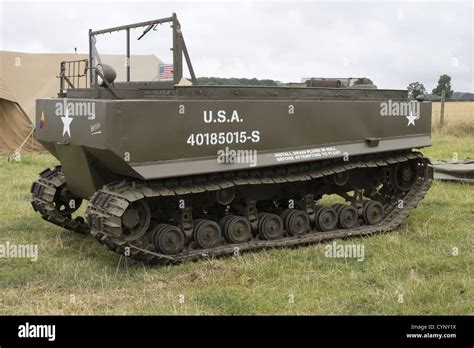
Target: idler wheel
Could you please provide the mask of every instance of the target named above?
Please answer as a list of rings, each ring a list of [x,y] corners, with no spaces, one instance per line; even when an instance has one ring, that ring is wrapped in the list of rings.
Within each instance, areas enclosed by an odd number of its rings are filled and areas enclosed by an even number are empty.
[[[251,226],[249,222],[246,218],[239,216],[232,215],[228,215],[221,219],[220,224],[221,228],[224,232],[225,238],[231,243],[244,243],[250,240],[252,236],[251,231]]]
[[[278,215],[269,213],[259,213],[258,216],[258,230],[261,237],[267,240],[274,240],[278,239],[282,236],[283,232],[283,224],[282,220]]]
[[[365,222],[370,225],[374,225],[380,223],[382,220],[384,216],[384,210],[383,206],[380,202],[373,200],[367,202],[364,206],[362,214]]]
[[[319,231],[323,231],[323,232],[332,230],[336,227],[338,220],[338,215],[334,208],[330,207],[317,206],[316,208],[315,217],[316,227]]]
[[[123,214],[121,218],[122,222],[123,233],[123,237],[128,241],[137,239],[143,236],[148,229],[150,224],[151,216],[150,210],[148,204],[144,200],[140,200],[131,203],[127,208]]]
[[[221,242],[222,238],[222,234],[221,229],[217,223],[213,221],[209,220],[201,219],[195,220],[194,238],[199,247],[206,249],[212,248],[216,246]]]
[[[185,241],[185,237],[183,231],[179,227],[171,225],[165,224],[158,224],[153,230],[151,236],[151,241],[155,246],[159,252],[167,255],[171,255],[176,254],[183,250]]]
[[[401,162],[396,164],[390,168],[389,177],[390,181],[397,190],[404,191],[409,191],[414,185],[417,179],[416,171],[417,171],[417,161],[407,161],[405,162]]]
[[[358,217],[358,213],[357,209],[353,206],[351,205],[339,204],[335,206],[336,211],[338,215],[338,221],[337,226],[340,228],[345,229],[349,229],[354,227],[357,225]]]
[[[304,235],[309,231],[310,227],[310,221],[308,215],[302,211],[293,209],[287,209],[282,213],[281,217],[283,221],[285,229],[287,230],[290,235],[297,236]]]

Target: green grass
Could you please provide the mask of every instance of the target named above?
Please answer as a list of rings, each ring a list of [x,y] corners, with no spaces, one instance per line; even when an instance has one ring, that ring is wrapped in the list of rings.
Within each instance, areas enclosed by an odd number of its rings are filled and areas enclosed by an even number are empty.
[[[65,231],[42,220],[31,208],[29,201],[31,183],[42,169],[56,163],[50,155],[23,156],[20,163],[7,163],[5,155],[0,157],[0,243],[38,244],[39,256],[37,263],[26,259],[0,259],[0,314],[186,314],[197,315],[222,314],[474,314],[473,269],[474,186],[451,183],[435,182],[425,199],[402,226],[392,233],[336,242],[346,244],[359,243],[365,246],[365,260],[325,258],[324,243],[296,249],[278,249],[245,254],[237,258],[230,257],[168,266],[148,266],[130,261],[104,249],[92,238]],[[474,146],[472,135],[464,137],[435,133],[433,147],[423,151],[433,159],[451,158],[456,151],[459,158],[474,157]],[[458,256],[453,255],[453,248],[458,248]],[[399,303],[399,294],[403,294],[403,303]],[[184,296],[184,303],[180,302],[180,295]]]
[[[456,156],[460,160],[467,158],[474,158],[474,122],[473,125],[467,126],[463,129],[468,129],[470,133],[465,133],[461,130],[451,132],[451,127],[446,127],[446,129],[441,132],[435,132],[433,135],[433,146],[422,150],[423,153],[430,158],[433,162],[441,159],[448,160],[453,160]]]

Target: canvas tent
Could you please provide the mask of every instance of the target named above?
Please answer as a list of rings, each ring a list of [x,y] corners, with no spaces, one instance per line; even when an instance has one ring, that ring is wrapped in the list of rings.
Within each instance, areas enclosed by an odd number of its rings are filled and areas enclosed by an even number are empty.
[[[35,100],[42,97],[56,97],[59,89],[59,80],[55,77],[59,74],[60,62],[65,61],[87,59],[87,54],[42,53],[36,54],[6,51],[0,51],[0,151],[13,151],[18,148],[29,135],[35,123]],[[131,57],[131,79],[136,81],[143,80],[159,80],[159,66],[163,62],[153,55],[137,55]],[[121,55],[102,55],[102,61],[113,66],[117,72],[117,81],[125,81],[125,57]],[[32,139],[28,139],[24,147],[24,151],[37,151],[42,147]]]
[[[33,129],[32,124],[28,117],[21,107],[19,106],[15,97],[8,90],[4,81],[0,75],[0,151],[12,151],[20,146],[28,137]],[[24,144],[25,151],[36,151],[40,150],[39,144],[37,144],[32,138]]]

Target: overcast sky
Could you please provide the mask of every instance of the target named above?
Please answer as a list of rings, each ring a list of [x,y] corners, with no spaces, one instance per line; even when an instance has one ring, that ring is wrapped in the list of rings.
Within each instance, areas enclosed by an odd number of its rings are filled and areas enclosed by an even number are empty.
[[[74,46],[81,52],[88,52],[87,31],[169,16],[173,11],[178,14],[196,74],[202,76],[270,78],[286,82],[299,80],[303,77],[369,77],[381,88],[405,88],[410,82],[421,81],[429,92],[434,88],[440,75],[446,73],[452,77],[452,84],[455,91],[474,92],[474,7],[472,1],[281,1],[274,2],[252,1],[213,2],[191,1],[125,1],[29,2],[0,0],[1,50],[32,52],[74,52]],[[171,62],[170,47],[171,31],[165,26],[155,32],[151,32],[141,41],[132,40],[132,53],[153,53],[167,62]],[[123,53],[125,44],[123,33],[99,38],[98,47],[100,53]],[[140,35],[142,30],[136,29],[132,37]]]

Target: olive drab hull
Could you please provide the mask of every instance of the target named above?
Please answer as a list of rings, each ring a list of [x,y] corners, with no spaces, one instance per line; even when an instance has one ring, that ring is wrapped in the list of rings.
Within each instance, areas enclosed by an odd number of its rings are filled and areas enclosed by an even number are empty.
[[[43,99],[37,100],[37,113],[38,123],[43,119],[48,127],[36,128],[35,137],[60,160],[71,190],[77,195],[86,199],[105,184],[107,175],[116,174],[147,180],[247,169],[255,169],[292,163],[300,163],[318,160],[425,147],[430,145],[431,103],[418,103],[420,108],[419,117],[410,125],[407,117],[383,115],[384,99],[384,91],[377,91],[383,97],[377,100],[332,100],[249,98],[221,99],[211,98],[193,99],[184,97],[167,100],[143,100]],[[246,150],[256,158],[226,161],[223,156],[239,150]],[[69,123],[65,125],[64,110],[69,108]]]

